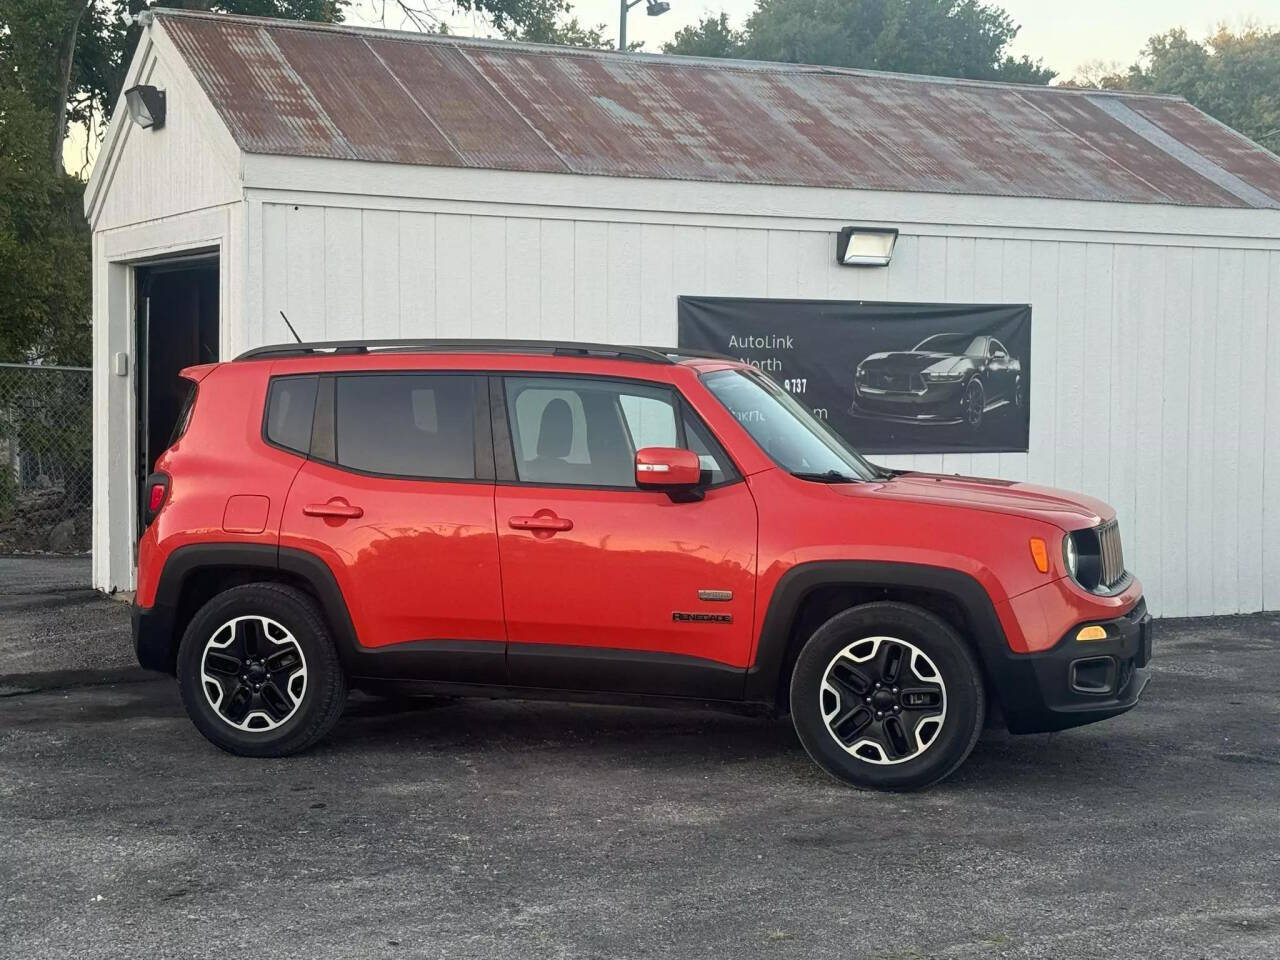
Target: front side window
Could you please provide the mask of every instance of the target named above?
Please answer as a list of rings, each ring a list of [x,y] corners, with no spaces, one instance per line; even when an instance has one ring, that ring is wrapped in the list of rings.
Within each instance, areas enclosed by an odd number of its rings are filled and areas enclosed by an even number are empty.
[[[787,471],[804,478],[831,482],[875,479],[880,473],[821,420],[816,418],[789,394],[768,378],[753,371],[729,369],[703,375],[703,382],[711,392],[739,422],[766,454]]]
[[[620,381],[567,378],[511,378],[506,381],[507,403],[517,478],[523,482],[572,486],[634,488],[635,453],[643,447],[686,447],[698,453],[705,470],[711,471],[711,483],[723,481],[728,473],[714,444],[702,433],[690,433],[688,420],[681,424],[674,394],[666,388]]]
[[[342,375],[336,378],[334,401],[336,464],[359,471],[410,478],[437,479],[475,479],[475,377],[429,374]]]

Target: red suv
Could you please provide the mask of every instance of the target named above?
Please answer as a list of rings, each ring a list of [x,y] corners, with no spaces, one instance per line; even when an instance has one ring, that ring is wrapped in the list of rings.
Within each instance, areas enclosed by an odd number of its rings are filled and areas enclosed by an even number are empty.
[[[858,786],[905,789],[937,782],[966,759],[988,717],[1019,733],[1056,730],[1116,715],[1133,707],[1147,681],[1151,628],[1138,581],[1124,569],[1114,511],[1092,498],[1007,481],[892,471],[870,463],[766,376],[738,361],[675,350],[568,343],[413,341],[279,345],[183,372],[194,385],[175,440],[148,483],[134,620],[139,663],[175,675],[192,722],[218,747],[243,755],[277,756],[305,749],[337,722],[349,687],[383,692],[717,705],[790,714],[805,750],[831,775]]]

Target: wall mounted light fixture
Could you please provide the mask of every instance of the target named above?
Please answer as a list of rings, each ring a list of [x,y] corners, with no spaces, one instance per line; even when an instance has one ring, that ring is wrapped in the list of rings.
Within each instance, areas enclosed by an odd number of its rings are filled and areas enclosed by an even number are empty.
[[[131,119],[142,128],[158,129],[164,126],[166,110],[166,99],[164,91],[149,85],[139,85],[126,90],[124,94]]]
[[[840,265],[855,266],[887,266],[890,262],[899,232],[897,228],[865,227],[844,227],[837,235],[836,260]]]

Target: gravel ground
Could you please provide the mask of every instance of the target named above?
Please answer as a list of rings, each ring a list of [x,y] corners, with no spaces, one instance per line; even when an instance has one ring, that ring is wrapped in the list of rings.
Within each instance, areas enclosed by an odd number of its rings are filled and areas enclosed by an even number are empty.
[[[209,746],[187,722],[172,681],[120,674],[131,681],[84,687],[53,676],[0,694],[0,957],[407,957],[1055,958],[1280,957],[1280,615],[1158,623],[1154,680],[1139,708],[1113,721],[1052,736],[985,738],[956,776],[924,794],[878,795],[837,787],[809,762],[787,723],[695,712],[482,701],[409,706],[357,697],[330,739],[307,755],[277,762],[236,759]],[[67,626],[127,644],[127,608],[70,592],[41,606],[3,596],[5,642],[36,630],[57,647]]]
[[[127,606],[90,588],[90,560],[86,557],[30,557],[0,556],[0,695],[19,688],[29,689],[51,684],[98,682],[140,674],[132,650]]]

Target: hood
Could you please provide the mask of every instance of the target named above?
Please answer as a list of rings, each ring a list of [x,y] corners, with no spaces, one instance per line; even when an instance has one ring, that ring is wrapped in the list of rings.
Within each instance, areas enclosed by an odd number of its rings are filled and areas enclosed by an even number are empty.
[[[857,366],[861,369],[892,373],[916,373],[937,365],[942,368],[961,363],[968,359],[961,355],[938,352],[911,351],[872,354],[866,358]]]
[[[917,501],[937,505],[946,505],[1038,519],[1054,524],[1065,531],[1092,527],[1115,516],[1114,510],[1104,502],[1085,495],[1025,483],[950,475],[919,473],[905,473],[888,480],[862,484],[832,484],[829,489],[840,495],[866,495],[904,501]]]

